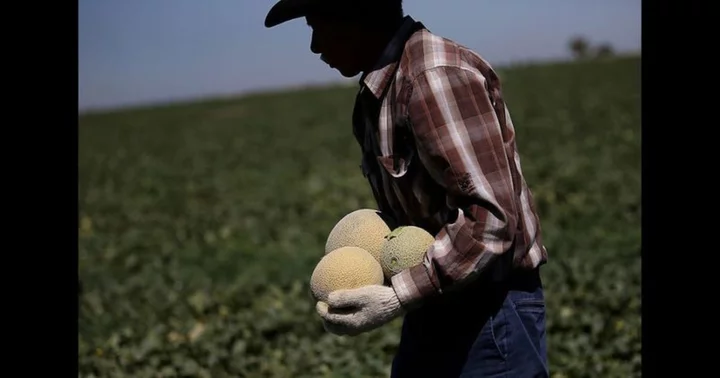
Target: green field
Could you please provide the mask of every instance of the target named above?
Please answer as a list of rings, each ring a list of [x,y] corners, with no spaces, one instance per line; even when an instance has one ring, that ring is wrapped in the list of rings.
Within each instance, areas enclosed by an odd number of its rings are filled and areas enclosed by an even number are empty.
[[[84,290],[80,297],[78,364],[80,377],[386,377],[399,337],[399,321],[357,338],[337,337],[324,332],[307,293],[310,273],[321,255],[328,231],[343,215],[361,207],[374,207],[370,191],[358,169],[360,151],[352,136],[350,121],[355,88],[335,87],[80,116],[79,129],[80,213],[79,274]],[[506,97],[514,121],[525,174],[538,205],[551,261],[542,270],[548,304],[549,355],[553,377],[640,377],[640,58],[624,58],[611,61],[513,67],[501,71]]]

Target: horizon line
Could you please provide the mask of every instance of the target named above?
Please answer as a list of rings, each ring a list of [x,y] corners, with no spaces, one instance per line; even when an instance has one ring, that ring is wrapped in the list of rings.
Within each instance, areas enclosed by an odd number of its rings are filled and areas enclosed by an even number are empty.
[[[185,96],[169,97],[164,99],[129,102],[122,104],[102,106],[89,106],[82,108],[78,107],[78,117],[137,110],[145,110],[166,107],[219,101],[238,100],[245,97],[317,89],[321,89],[337,87],[354,86],[358,83],[357,78],[343,78],[326,81],[310,81],[303,83],[278,86],[259,87],[231,92],[220,92]],[[495,70],[504,70],[528,66],[560,64],[575,64],[584,62],[571,57],[556,57],[550,58],[524,59],[495,65]],[[641,58],[641,50],[633,50],[631,51],[618,51],[609,59]]]

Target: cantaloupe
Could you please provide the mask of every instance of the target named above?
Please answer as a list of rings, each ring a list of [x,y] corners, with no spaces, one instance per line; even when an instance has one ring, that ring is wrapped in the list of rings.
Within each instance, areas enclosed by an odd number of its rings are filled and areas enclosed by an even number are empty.
[[[384,220],[380,211],[371,209],[359,209],[344,216],[333,228],[330,232],[326,242],[325,251],[326,254],[339,248],[349,246],[358,247],[363,249],[370,253],[376,260],[379,264],[381,249],[385,240],[384,238],[391,230],[386,221]]]
[[[415,226],[402,226],[395,229],[385,237],[385,241],[381,249],[381,258],[380,262],[385,278],[389,279],[396,274],[403,270],[422,263],[426,252],[434,242],[435,238],[429,233],[423,229]]]
[[[385,282],[381,264],[367,251],[359,247],[347,246],[338,248],[323,256],[316,266],[312,274],[310,285],[312,294],[315,300],[326,301],[330,292],[340,289],[351,289],[369,285],[381,285]]]

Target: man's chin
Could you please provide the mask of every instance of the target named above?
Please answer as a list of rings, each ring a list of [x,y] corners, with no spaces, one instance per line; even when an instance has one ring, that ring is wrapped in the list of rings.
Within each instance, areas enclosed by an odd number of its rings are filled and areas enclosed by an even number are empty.
[[[354,70],[343,70],[337,69],[337,70],[343,77],[347,78],[351,78],[356,77],[359,73],[360,75],[360,71]]]
[[[329,68],[333,69],[340,73],[343,77],[348,78],[352,78],[360,74],[360,70],[356,70],[343,68],[338,67],[328,62],[323,59],[323,61],[327,64]]]

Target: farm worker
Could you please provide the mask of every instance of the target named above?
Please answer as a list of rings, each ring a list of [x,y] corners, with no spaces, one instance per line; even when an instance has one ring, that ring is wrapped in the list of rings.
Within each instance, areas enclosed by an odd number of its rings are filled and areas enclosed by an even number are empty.
[[[377,328],[400,316],[404,317],[400,344],[393,360],[391,377],[548,377],[546,350],[545,304],[539,268],[548,260],[531,194],[522,174],[513,125],[496,73],[482,57],[467,48],[430,32],[423,24],[404,14],[400,0],[280,0],[270,9],[264,24],[268,28],[303,16],[312,31],[310,50],[346,78],[362,74],[352,120],[354,133],[363,151],[362,170],[368,179],[380,211],[391,216],[398,225],[418,225],[437,237],[427,252],[423,263],[393,275],[390,286],[374,286],[332,292],[325,306],[316,306],[327,330],[339,335],[357,335]]]

